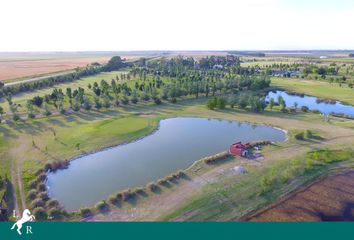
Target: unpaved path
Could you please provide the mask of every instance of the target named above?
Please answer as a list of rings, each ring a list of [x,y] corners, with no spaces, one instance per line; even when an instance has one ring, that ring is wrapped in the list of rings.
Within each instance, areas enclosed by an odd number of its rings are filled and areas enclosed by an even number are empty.
[[[17,181],[17,176],[16,171],[15,164],[12,160],[11,162],[11,181],[13,188],[13,197],[12,195],[13,200],[14,208],[16,215],[16,216],[20,216],[20,211],[17,200],[16,193],[16,186],[15,188]]]
[[[26,146],[28,143],[22,139],[25,139],[23,138],[19,138],[17,142],[17,148],[14,148],[9,151],[11,159],[12,157],[11,166],[11,175],[12,181],[14,188],[14,200],[15,208],[17,216],[21,216],[22,211],[27,208],[26,207],[26,200],[24,191],[23,187],[21,161],[22,160],[26,159],[26,157],[22,155],[25,151]],[[17,196],[17,192],[19,193]],[[19,199],[16,198],[19,197]],[[22,157],[17,157],[20,156]],[[15,190],[17,189],[18,191]]]

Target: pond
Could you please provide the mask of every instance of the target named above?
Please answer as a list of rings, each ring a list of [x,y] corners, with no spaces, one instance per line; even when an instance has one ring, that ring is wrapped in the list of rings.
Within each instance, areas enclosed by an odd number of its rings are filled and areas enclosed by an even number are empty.
[[[148,183],[164,177],[181,169],[187,168],[199,159],[228,149],[229,145],[237,141],[245,142],[262,140],[283,141],[287,138],[284,131],[267,126],[231,121],[200,118],[180,117],[161,120],[158,128],[154,133],[136,141],[80,157],[71,162],[69,168],[49,174],[47,184],[51,197],[59,201],[65,209],[71,211],[76,210],[83,206],[91,206],[106,198],[111,194],[127,188],[140,187],[144,186]]]
[[[349,116],[354,117],[354,106],[350,105],[345,105],[338,101],[334,101],[330,103],[323,101],[316,97],[304,95],[296,95],[290,94],[284,91],[272,91],[268,93],[266,99],[268,102],[270,98],[273,98],[276,103],[279,96],[283,96],[282,97],[285,101],[287,107],[293,107],[296,102],[299,109],[303,106],[307,107],[311,110],[317,110],[324,114],[329,114],[333,113],[337,114],[341,114]]]

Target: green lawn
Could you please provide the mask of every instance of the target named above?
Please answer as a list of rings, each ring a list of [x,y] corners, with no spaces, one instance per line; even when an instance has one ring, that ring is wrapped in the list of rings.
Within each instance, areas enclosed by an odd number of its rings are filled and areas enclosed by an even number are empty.
[[[354,89],[349,88],[347,85],[342,84],[342,87],[339,86],[339,84],[335,83],[332,84],[324,81],[308,80],[293,79],[285,78],[272,78],[272,82],[271,85],[275,87],[279,87],[288,90],[300,93],[302,93],[323,98],[339,100],[345,103],[354,105]]]

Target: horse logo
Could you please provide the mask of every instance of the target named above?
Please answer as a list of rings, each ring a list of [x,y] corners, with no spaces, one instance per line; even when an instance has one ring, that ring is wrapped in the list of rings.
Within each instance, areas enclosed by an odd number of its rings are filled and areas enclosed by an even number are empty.
[[[30,221],[31,223],[34,219],[35,221],[35,216],[31,215],[30,211],[27,209],[26,208],[23,212],[22,218],[17,221],[12,227],[11,230],[13,230],[17,225],[17,231],[19,235],[22,235],[21,231],[20,231],[22,227],[23,224]]]

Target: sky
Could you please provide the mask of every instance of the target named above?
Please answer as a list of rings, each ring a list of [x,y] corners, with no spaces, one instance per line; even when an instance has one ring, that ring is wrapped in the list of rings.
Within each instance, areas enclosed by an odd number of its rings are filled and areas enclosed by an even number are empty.
[[[116,51],[147,50],[273,50],[354,49],[354,32],[353,28],[354,0],[200,0],[0,0],[0,52],[27,51]]]

